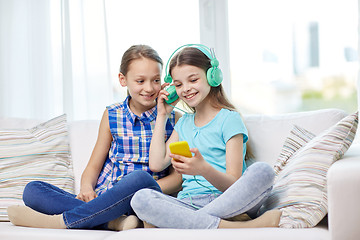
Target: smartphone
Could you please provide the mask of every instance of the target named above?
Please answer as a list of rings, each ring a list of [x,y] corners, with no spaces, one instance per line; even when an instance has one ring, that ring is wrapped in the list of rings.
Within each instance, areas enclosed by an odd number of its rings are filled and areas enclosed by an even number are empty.
[[[167,89],[166,87],[166,91],[170,94],[168,96],[168,100],[165,100],[166,103],[170,104],[177,100],[178,99],[178,95],[177,95],[175,86],[173,84],[171,87],[170,85]]]
[[[174,142],[169,144],[169,146],[171,153],[184,156],[187,157],[192,157],[192,152],[191,154],[190,149],[188,143],[185,141],[180,141],[178,142]]]

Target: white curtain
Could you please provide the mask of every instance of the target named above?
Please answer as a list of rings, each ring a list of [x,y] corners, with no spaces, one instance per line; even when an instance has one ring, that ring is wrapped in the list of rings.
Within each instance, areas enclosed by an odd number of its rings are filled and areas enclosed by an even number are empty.
[[[106,105],[113,102],[112,84],[110,78],[104,1],[98,0],[36,0],[32,1],[24,0],[0,0],[0,117],[19,117],[47,119],[67,112],[69,120],[88,119],[99,119]]]
[[[145,0],[141,1],[95,0],[0,0],[0,117],[21,117],[47,119],[67,112],[69,120],[88,119],[99,119],[106,105],[123,99],[125,95],[117,89],[113,92],[113,87],[118,87],[116,76],[121,54],[132,44],[141,43],[146,43],[158,50],[165,62],[173,49],[182,44],[193,42],[199,42],[198,11],[196,1],[191,0],[176,2],[178,11],[173,12],[160,10],[173,8],[174,3],[166,0],[151,2]],[[213,17],[209,14],[203,16],[202,24],[209,22]],[[138,9],[134,17],[144,19],[148,22],[132,20],[135,12],[128,9]],[[182,18],[184,10],[188,13],[187,19]],[[109,55],[111,55],[111,75],[109,68]],[[105,16],[111,16],[111,21],[106,22]],[[221,51],[216,52],[220,57],[225,54]],[[107,27],[109,27],[110,40],[108,41]],[[202,42],[212,41],[203,37]],[[360,109],[360,95],[358,95],[358,105]],[[360,77],[358,83],[358,93],[360,89]],[[108,45],[109,41],[111,46],[110,54]],[[184,22],[188,19],[192,24]],[[215,31],[213,36],[219,36]],[[221,10],[214,13],[221,14]],[[164,19],[173,19],[165,22]],[[213,1],[200,1],[207,3]],[[205,4],[200,4],[201,9]],[[136,8],[141,5],[142,9]],[[116,91],[117,96],[113,96]]]

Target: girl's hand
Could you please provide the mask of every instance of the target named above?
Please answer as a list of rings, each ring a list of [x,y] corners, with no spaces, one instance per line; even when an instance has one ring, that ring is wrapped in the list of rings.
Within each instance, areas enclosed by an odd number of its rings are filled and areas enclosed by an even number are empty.
[[[97,197],[97,195],[94,191],[94,190],[91,189],[91,190],[84,191],[80,190],[80,192],[76,197],[76,198],[85,202],[88,202],[92,200]]]
[[[189,150],[194,154],[194,156],[190,158],[179,155],[172,154],[168,155],[173,159],[171,161],[174,168],[177,172],[181,174],[194,175],[203,175],[211,165],[207,162],[205,160],[197,148],[193,148]]]
[[[169,83],[163,83],[161,86],[161,90],[162,90],[166,87],[170,85]]]
[[[178,100],[174,102],[169,105],[169,104],[164,101],[169,99],[168,98],[169,93],[164,89],[160,91],[158,97],[158,104],[157,102],[158,108],[157,106],[158,115],[170,115],[173,109],[173,106],[174,106],[175,106],[178,101]]]

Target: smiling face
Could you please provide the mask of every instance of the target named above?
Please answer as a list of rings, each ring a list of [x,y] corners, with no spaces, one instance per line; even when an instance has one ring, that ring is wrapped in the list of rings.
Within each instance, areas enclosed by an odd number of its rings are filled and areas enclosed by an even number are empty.
[[[161,64],[153,60],[146,58],[140,58],[140,59],[133,60],[129,66],[129,69],[125,77],[121,72],[119,75],[119,79],[120,83],[123,87],[127,86],[129,94],[131,97],[129,105],[132,112],[139,116],[144,112],[150,109],[156,105],[156,99],[161,88],[161,82],[160,78],[161,68]]]
[[[198,108],[206,104],[209,101],[206,101],[211,88],[206,79],[206,74],[204,70],[198,67],[190,65],[181,65],[173,68],[171,72],[175,87],[178,95],[180,99],[181,99],[191,107]]]

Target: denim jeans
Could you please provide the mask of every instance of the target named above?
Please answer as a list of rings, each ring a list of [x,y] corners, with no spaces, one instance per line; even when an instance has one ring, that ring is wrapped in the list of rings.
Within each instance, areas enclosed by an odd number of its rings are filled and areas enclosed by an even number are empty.
[[[55,214],[62,214],[67,228],[86,229],[92,228],[103,229],[107,229],[107,223],[112,220],[124,214],[128,215],[134,213],[130,205],[130,201],[136,191],[145,188],[149,188],[156,191],[161,191],[160,187],[150,174],[144,171],[134,171],[115,183],[113,187],[91,201],[85,202],[75,198],[77,196],[64,191],[57,187],[47,183],[39,181],[34,181],[27,184],[24,190],[23,199],[25,205],[39,212],[52,215]]]
[[[251,218],[258,217],[258,211],[272,189],[275,174],[273,170],[268,164],[259,162],[252,165],[246,170],[242,176],[222,194],[218,196],[206,195],[189,196],[189,198],[181,199],[174,198],[149,189],[142,189],[135,194],[131,201],[131,205],[137,215],[140,219],[158,227],[167,228],[194,229],[200,229],[217,228],[221,219],[233,217],[246,212]]]

